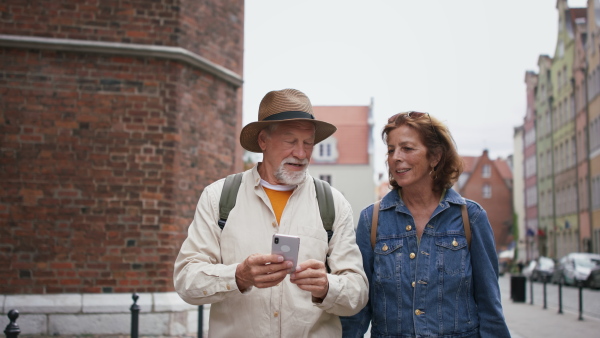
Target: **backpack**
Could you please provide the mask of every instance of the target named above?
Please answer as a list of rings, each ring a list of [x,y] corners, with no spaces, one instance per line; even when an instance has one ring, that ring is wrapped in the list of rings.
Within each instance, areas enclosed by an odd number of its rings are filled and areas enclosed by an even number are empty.
[[[333,198],[330,185],[325,181],[319,179],[313,178],[320,214],[323,224],[323,226],[327,233],[328,243],[333,235],[333,229],[332,229],[335,218],[335,212]],[[222,231],[223,230],[230,212],[234,208],[243,173],[238,173],[229,175],[226,177],[219,202],[219,219],[218,224]]]

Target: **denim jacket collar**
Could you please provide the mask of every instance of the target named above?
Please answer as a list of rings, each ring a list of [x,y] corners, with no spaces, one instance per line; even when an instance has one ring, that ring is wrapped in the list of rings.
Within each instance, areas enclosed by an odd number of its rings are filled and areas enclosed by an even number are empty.
[[[391,191],[381,200],[379,210],[384,210],[392,208],[396,208],[398,211],[407,210],[404,202],[400,196],[398,188]],[[443,209],[447,209],[451,204],[465,205],[466,203],[465,199],[459,194],[451,188],[445,190],[439,206]]]

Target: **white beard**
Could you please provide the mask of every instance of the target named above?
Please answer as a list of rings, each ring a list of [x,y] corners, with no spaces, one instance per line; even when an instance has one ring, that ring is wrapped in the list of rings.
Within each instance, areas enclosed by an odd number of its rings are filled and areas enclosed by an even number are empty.
[[[307,166],[306,165],[302,171],[289,171],[285,169],[285,164],[287,163],[302,164],[307,165],[309,161],[305,159],[306,160],[298,160],[292,157],[283,160],[279,167],[277,169],[274,175],[277,180],[282,183],[288,185],[298,185],[305,179]]]

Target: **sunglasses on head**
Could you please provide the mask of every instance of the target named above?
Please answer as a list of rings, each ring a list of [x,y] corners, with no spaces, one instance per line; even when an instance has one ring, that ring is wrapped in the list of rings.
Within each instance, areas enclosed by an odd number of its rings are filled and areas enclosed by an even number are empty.
[[[410,112],[405,112],[399,113],[394,115],[388,119],[388,123],[392,123],[396,121],[398,117],[403,116],[409,119],[416,120],[426,115],[428,117],[431,129],[432,129],[436,136],[439,142],[440,138],[437,132],[432,123],[429,113],[420,112],[414,111],[408,111]]]

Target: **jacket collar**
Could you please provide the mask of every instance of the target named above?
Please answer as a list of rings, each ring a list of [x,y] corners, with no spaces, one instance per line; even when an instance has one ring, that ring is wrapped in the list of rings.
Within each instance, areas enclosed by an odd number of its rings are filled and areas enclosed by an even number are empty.
[[[394,189],[387,194],[381,201],[380,206],[380,210],[383,210],[391,208],[402,207],[406,207],[399,193],[399,189]],[[440,203],[444,208],[448,208],[450,204],[455,204],[462,205],[466,204],[466,201],[461,195],[451,188],[444,191],[443,196]]]

